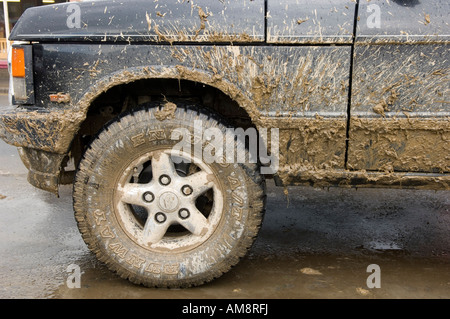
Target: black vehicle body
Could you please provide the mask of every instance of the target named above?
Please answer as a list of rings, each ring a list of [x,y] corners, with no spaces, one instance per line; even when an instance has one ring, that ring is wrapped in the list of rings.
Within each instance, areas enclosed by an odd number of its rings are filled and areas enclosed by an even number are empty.
[[[132,0],[128,1],[100,1],[52,5],[27,9],[14,28],[10,39],[27,51],[27,99],[13,99],[13,105],[0,109],[0,135],[6,142],[19,147],[21,156],[30,172],[29,180],[34,186],[57,193],[59,184],[71,181],[73,176],[65,166],[69,158],[74,158],[76,164],[89,137],[94,135],[111,119],[143,102],[164,97],[197,99],[205,106],[243,127],[280,128],[279,170],[274,177],[279,185],[309,184],[319,186],[376,186],[448,189],[450,172],[449,76],[450,2],[443,0],[374,0],[369,2],[348,0],[292,1],[259,0],[249,1],[176,1],[156,2]],[[50,95],[58,97],[51,102]]]

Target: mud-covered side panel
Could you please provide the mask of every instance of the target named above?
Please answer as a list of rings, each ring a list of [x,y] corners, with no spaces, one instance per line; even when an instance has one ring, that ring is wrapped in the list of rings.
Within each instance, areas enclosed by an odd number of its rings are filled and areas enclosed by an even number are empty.
[[[441,117],[450,115],[449,105],[450,101],[450,44],[432,44],[400,45],[356,45],[355,50],[352,99],[352,115],[360,117],[374,117],[379,118],[384,116],[391,117],[395,116],[408,117]]]
[[[288,120],[264,119],[264,127],[274,127],[279,128],[279,163],[281,168],[289,171],[289,167],[302,167],[306,170],[316,171],[317,170],[325,170],[337,168],[343,169],[345,165],[346,130],[347,122],[346,117],[326,118],[318,116],[315,118],[291,118]],[[283,182],[290,183],[288,178],[297,174],[297,170],[292,170],[292,176],[288,172],[283,175]]]
[[[48,94],[60,92],[69,93],[71,97],[71,104],[76,108],[89,106],[81,105],[89,91],[104,91],[103,83],[110,86],[135,80],[138,75],[134,76],[133,71],[142,70],[141,78],[163,77],[196,81],[201,82],[206,81],[214,87],[234,87],[247,96],[252,105],[241,105],[249,113],[257,115],[256,120],[261,116],[301,116],[313,117],[317,114],[324,116],[346,116],[350,61],[350,47],[307,47],[223,46],[176,46],[112,45],[35,44],[35,82],[37,94],[37,106],[61,108],[69,106],[50,102]],[[205,75],[204,79],[195,75],[200,73]],[[121,73],[120,80],[114,80]]]
[[[450,55],[448,14],[450,10],[450,2],[443,0],[417,1],[395,0],[373,0],[369,2],[360,1],[353,66],[351,116],[349,131],[348,168],[355,170],[442,173],[450,171],[450,129],[449,125],[450,107]]]
[[[449,107],[450,99],[450,49],[449,45],[439,44],[401,45],[358,45],[355,49],[349,147],[348,156],[348,167],[357,170],[377,170],[423,172],[450,172],[450,128],[449,121],[450,111]]]
[[[353,30],[356,1],[348,0],[322,0],[318,1],[302,0],[292,0],[286,1],[268,0],[267,29],[267,42],[272,43],[352,43]]]
[[[210,85],[216,87],[235,100],[243,107],[258,127],[282,127],[282,138],[287,143],[282,143],[283,160],[293,163],[305,156],[305,160],[315,165],[344,166],[345,138],[350,60],[350,47],[255,47],[233,46],[204,46],[200,47],[182,46],[84,45],[81,51],[79,45],[64,45],[46,44],[35,46],[37,99],[41,107],[66,108],[85,113],[96,95],[114,86],[144,78],[169,78],[189,80]],[[49,94],[58,92],[68,93],[71,97],[71,104],[65,105],[49,102]],[[333,125],[329,125],[326,119],[332,120]],[[330,150],[331,158],[324,150]],[[323,140],[316,136],[325,136]]]
[[[448,118],[440,119],[414,119],[400,118],[366,119],[351,117],[349,159],[349,168],[357,170],[367,170],[391,172],[395,171],[444,173],[450,171],[450,122]]]

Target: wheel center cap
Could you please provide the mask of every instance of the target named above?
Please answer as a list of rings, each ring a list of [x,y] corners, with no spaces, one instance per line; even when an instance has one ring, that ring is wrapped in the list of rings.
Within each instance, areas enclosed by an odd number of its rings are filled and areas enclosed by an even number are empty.
[[[161,209],[166,212],[172,212],[178,208],[179,204],[179,200],[177,196],[177,195],[170,191],[165,191],[167,192],[162,193],[159,198],[158,204]]]

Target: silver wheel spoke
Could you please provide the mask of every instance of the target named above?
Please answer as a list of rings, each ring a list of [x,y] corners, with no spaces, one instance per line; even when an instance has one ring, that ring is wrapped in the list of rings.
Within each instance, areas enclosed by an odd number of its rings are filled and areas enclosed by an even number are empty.
[[[195,198],[202,194],[213,187],[215,185],[210,177],[211,175],[204,171],[200,171],[184,178],[183,177],[185,184],[186,184],[192,187],[193,190],[192,197]]]
[[[179,220],[179,223],[188,230],[195,235],[199,236],[205,234],[208,230],[210,225],[207,219],[197,208],[192,208],[192,207],[188,210],[190,211],[190,215],[187,219],[181,220]]]
[[[143,198],[142,200],[143,195],[149,187],[148,184],[127,183],[123,188],[119,188],[119,192],[120,200],[125,203],[135,205],[141,205],[142,207],[143,202]]]
[[[177,176],[174,165],[171,159],[170,155],[163,152],[155,152],[155,153],[152,158],[151,163],[153,175],[154,178],[158,178],[162,175]]]
[[[145,224],[142,236],[142,241],[146,244],[153,244],[158,242],[163,238],[166,233],[169,226],[169,223],[166,221],[162,223],[157,222],[155,219],[155,214],[149,214],[149,215]]]

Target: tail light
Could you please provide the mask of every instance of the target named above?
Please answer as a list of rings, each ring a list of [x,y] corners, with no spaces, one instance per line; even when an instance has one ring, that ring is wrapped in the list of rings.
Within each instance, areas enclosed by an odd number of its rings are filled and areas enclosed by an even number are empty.
[[[32,45],[22,45],[13,45],[10,58],[11,60],[10,75],[12,82],[12,92],[11,92],[14,104],[34,104],[34,88],[33,79],[32,56]]]

